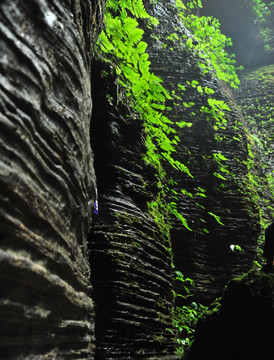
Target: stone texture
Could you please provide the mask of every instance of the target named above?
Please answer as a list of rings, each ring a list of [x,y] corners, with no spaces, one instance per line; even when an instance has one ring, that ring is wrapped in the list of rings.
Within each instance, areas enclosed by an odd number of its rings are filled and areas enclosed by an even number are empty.
[[[91,63],[94,42],[102,21],[104,1],[58,1],[46,0],[14,1],[2,0],[0,6],[0,232],[0,359],[23,359],[174,360],[174,343],[168,328],[172,327],[171,315],[173,305],[172,258],[169,239],[148,208],[147,201],[155,201],[159,191],[153,170],[142,159],[146,150],[143,124],[131,108],[111,71],[98,61]],[[168,115],[175,121],[183,120],[193,123],[191,128],[182,129],[178,158],[188,166],[195,179],[168,169],[178,184],[178,191],[182,188],[192,193],[192,198],[180,193],[178,197],[179,209],[187,219],[192,231],[188,231],[174,218],[172,234],[176,268],[196,281],[195,300],[209,301],[219,294],[224,283],[233,276],[249,268],[255,255],[258,230],[257,207],[238,184],[247,174],[246,160],[248,151],[243,120],[228,89],[216,81],[213,72],[203,76],[197,65],[199,58],[185,49],[185,40],[191,36],[178,21],[173,1],[160,1],[149,9],[162,21],[154,30],[159,39],[148,39],[153,71],[164,78],[165,85],[172,91],[177,83],[186,85],[184,101],[196,104],[191,109],[178,105]],[[207,102],[207,98],[185,82],[193,80],[215,90],[214,98],[228,101],[233,111],[227,113],[227,126],[215,133],[213,121],[199,112]],[[213,175],[220,170],[214,154],[226,155],[226,181]],[[180,45],[166,39],[176,28],[183,40]],[[99,216],[93,215],[96,196],[95,170],[98,180]],[[234,253],[229,251],[230,244],[239,244],[246,252]],[[259,83],[247,76],[246,87]],[[209,212],[218,215],[225,226],[220,225]],[[92,222],[92,214],[94,222],[87,243],[87,238]],[[101,79],[101,70],[110,74]],[[91,86],[93,93],[94,108],[92,111]],[[269,298],[264,286],[262,292]],[[91,144],[95,155],[95,168]],[[252,88],[252,97],[257,95]],[[205,190],[206,198],[201,195]],[[97,348],[94,356],[95,341]]]
[[[90,71],[92,47],[102,19],[103,4],[98,1],[48,1],[44,0],[4,1],[0,5],[0,190],[0,323],[0,359],[93,359],[94,336],[93,303],[91,297],[90,270],[87,249],[87,237],[91,222],[95,192],[95,178],[89,132],[92,108]]]
[[[244,66],[244,70],[239,72],[241,83],[239,88],[233,91],[236,100],[242,111],[247,129],[250,149],[252,150],[253,155],[249,156],[251,173],[254,180],[253,190],[251,189],[260,209],[260,222],[263,228],[268,224],[273,221],[274,212],[273,205],[273,196],[274,192],[273,185],[273,143],[274,139],[273,132],[273,96],[274,54],[274,19],[273,2],[269,0],[264,1],[267,8],[273,13],[266,18],[264,22],[260,22],[257,15],[253,10],[252,2],[244,0],[226,2],[223,0],[206,0],[201,11],[201,15],[212,15],[217,17],[221,22],[221,29],[226,35],[232,37],[233,44],[232,51],[236,54],[237,64]],[[269,36],[267,43],[265,43],[262,33],[263,28],[268,28]],[[263,242],[263,230],[259,238],[260,246]]]
[[[94,106],[92,135],[95,157],[95,167],[98,181],[99,203],[99,215],[95,217],[90,239],[92,281],[94,290],[96,335],[96,359],[110,360],[115,359],[153,359],[157,360],[174,359],[174,343],[167,328],[172,328],[171,313],[173,305],[171,260],[170,244],[168,239],[163,235],[147,207],[147,201],[154,200],[157,195],[157,188],[153,170],[143,161],[145,150],[142,122],[134,112],[112,73],[111,67],[102,64],[98,61],[93,73],[94,85]],[[104,79],[99,78],[103,71]]]
[[[270,65],[252,68],[244,72],[241,76],[241,85],[234,93],[236,99],[245,117],[250,136],[250,141],[253,146],[253,150],[256,157],[254,167],[252,171],[259,184],[258,189],[260,206],[263,210],[263,218],[266,223],[271,222],[274,215],[273,199],[274,189],[273,179],[274,171],[274,163],[273,159],[274,151],[274,104],[274,64]]]
[[[274,274],[266,274],[262,272],[250,271],[250,272],[229,282],[223,297],[216,302],[212,304],[208,311],[203,314],[198,323],[196,331],[196,338],[186,359],[192,360],[201,358],[205,360],[233,359],[238,360],[249,360],[266,359],[271,357],[273,336],[274,336]]]
[[[177,150],[176,158],[188,166],[193,178],[169,168],[168,172],[178,185],[175,189],[179,192],[177,196],[178,209],[186,219],[192,231],[187,230],[180,222],[174,219],[173,229],[171,234],[176,268],[195,281],[194,293],[196,301],[209,302],[220,294],[226,282],[236,275],[248,270],[255,258],[257,237],[259,232],[258,221],[258,210],[242,184],[247,180],[246,175],[248,170],[245,162],[248,156],[246,132],[243,119],[227,86],[218,82],[213,71],[203,74],[198,65],[199,55],[187,49],[185,43],[191,35],[184,27],[178,17],[174,1],[159,1],[151,8],[146,1],[148,9],[160,20],[160,24],[152,30],[152,36],[147,35],[152,70],[164,80],[165,87],[179,95],[177,84],[181,84],[186,88],[178,105],[174,103],[167,104],[173,109],[166,114],[175,122],[185,121],[193,124],[190,128],[176,129],[181,140]],[[201,112],[202,106],[207,106],[209,97],[225,101],[230,107],[232,111],[224,111],[226,122],[218,131],[214,129],[216,119]],[[216,92],[212,95],[202,94],[191,84],[194,79],[202,88],[209,87]],[[221,153],[228,159],[223,162],[226,171],[222,171],[215,156]],[[229,251],[232,244],[240,245],[244,250],[241,254]],[[167,37],[176,31],[179,40],[172,41]],[[212,213],[218,215],[223,225],[216,221]],[[191,197],[181,193],[182,188],[191,194]],[[194,104],[190,107],[183,106],[183,102]]]

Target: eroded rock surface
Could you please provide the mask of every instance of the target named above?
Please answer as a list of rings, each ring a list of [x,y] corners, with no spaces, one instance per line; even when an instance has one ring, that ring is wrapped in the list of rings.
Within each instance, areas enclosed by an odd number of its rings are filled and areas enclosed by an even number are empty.
[[[147,35],[152,70],[164,80],[164,84],[169,91],[183,98],[176,103],[168,104],[173,109],[166,113],[173,122],[189,122],[192,127],[175,127],[181,140],[177,150],[176,158],[188,167],[192,177],[169,168],[168,172],[176,183],[178,210],[186,219],[191,232],[185,228],[180,221],[174,220],[171,236],[173,245],[175,267],[195,281],[195,294],[197,301],[210,302],[221,293],[223,287],[232,277],[249,269],[256,255],[256,244],[259,231],[258,222],[258,210],[243,184],[249,180],[245,177],[248,171],[246,163],[248,156],[247,141],[244,120],[237,107],[229,89],[218,81],[213,71],[204,74],[199,64],[203,61],[196,52],[186,47],[186,42],[191,36],[182,23],[178,16],[174,1],[159,1],[153,6],[149,7],[151,14],[156,16],[160,22],[152,31],[151,36]],[[215,101],[224,101],[232,111],[224,110],[225,122],[217,127],[218,111],[213,118],[202,110],[209,107],[208,99]],[[240,245],[244,252],[233,253],[229,247],[234,244]],[[204,89],[211,88],[215,94],[208,95]],[[186,89],[180,93],[177,84],[182,86]],[[172,40],[171,35],[176,32],[178,39]],[[227,160],[218,161],[220,154]]]
[[[98,63],[94,69],[94,79],[98,80],[94,87],[94,105],[92,139],[95,155],[95,167],[98,181],[99,203],[99,215],[95,216],[90,238],[92,280],[94,289],[96,336],[96,359],[110,360],[115,359],[153,359],[157,360],[174,359],[174,343],[167,328],[172,328],[171,312],[173,305],[171,259],[170,243],[160,230],[155,220],[147,209],[147,201],[154,200],[157,195],[156,179],[153,170],[142,160],[145,150],[142,122],[131,108],[109,67]],[[104,79],[99,78],[104,73]]]
[[[76,1],[70,2],[38,0],[24,1],[1,1],[0,10],[0,185],[1,192],[0,199],[0,355],[1,359],[13,359],[40,358],[54,359],[93,358],[94,337],[93,304],[91,297],[90,271],[86,241],[91,222],[95,192],[95,179],[89,133],[92,109],[90,75],[91,51],[102,19],[103,1]]]
[[[273,205],[273,185],[274,163],[273,159],[274,151],[274,72],[274,64],[270,65],[251,68],[241,75],[241,85],[234,93],[236,99],[244,114],[256,157],[255,161],[255,165],[252,171],[256,179],[260,184],[260,194],[259,201],[267,222],[272,221],[274,212]]]

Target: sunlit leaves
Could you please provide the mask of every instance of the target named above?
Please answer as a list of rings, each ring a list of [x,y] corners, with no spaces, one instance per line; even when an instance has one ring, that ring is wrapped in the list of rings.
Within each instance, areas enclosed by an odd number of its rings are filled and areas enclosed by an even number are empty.
[[[192,231],[192,229],[190,228],[186,219],[182,214],[178,212],[177,205],[175,202],[171,202],[169,205],[171,213],[175,216],[180,220],[181,220],[181,221],[187,230]]]
[[[199,117],[199,109],[195,108],[195,103],[184,97],[184,93],[189,86],[196,90],[197,94],[207,99],[207,106],[201,106],[200,112],[209,119],[214,119],[213,127],[217,133],[219,129],[225,129],[227,125],[226,114],[231,110],[225,102],[211,97],[215,91],[195,79],[187,81],[183,84],[176,84],[171,96],[164,87],[160,78],[151,72],[149,56],[147,52],[147,44],[143,39],[144,31],[139,27],[138,18],[150,25],[157,24],[158,20],[149,15],[145,10],[142,0],[124,0],[120,1],[108,0],[106,5],[105,30],[101,33],[98,46],[105,55],[107,60],[113,63],[121,84],[126,91],[127,96],[144,121],[147,152],[144,159],[158,169],[159,175],[159,180],[165,176],[162,166],[162,161],[166,161],[174,168],[192,178],[193,176],[187,166],[174,158],[177,151],[180,140],[176,133],[176,127],[170,119],[166,116],[171,108],[166,106],[166,99],[172,100],[174,106],[185,111],[189,110],[193,116]],[[185,42],[190,51],[198,53],[200,60],[200,67],[204,72],[209,71],[214,67],[218,78],[227,81],[232,86],[238,83],[234,66],[235,60],[224,51],[224,47],[231,44],[231,40],[222,35],[219,29],[220,25],[218,21],[212,17],[205,17],[199,18],[190,13],[194,7],[201,7],[201,1],[190,1],[186,5],[180,0],[176,0],[176,6],[184,23],[193,33],[193,37],[189,37]],[[216,177],[224,181],[227,174],[227,168],[221,155],[216,155],[215,159],[220,169],[213,174]],[[181,220],[186,228],[190,229],[183,215],[179,213],[176,206],[172,202],[168,205],[171,212]],[[176,122],[177,129],[190,128],[193,124],[182,120]],[[181,40],[175,30],[166,37],[168,41],[177,42]],[[200,190],[195,195],[201,198],[207,196]]]
[[[244,251],[240,245],[235,244],[231,244],[230,247],[231,251],[236,252],[244,252]]]
[[[238,87],[239,83],[239,80],[236,72],[234,55],[229,55],[225,48],[232,45],[232,40],[221,33],[219,20],[211,16],[204,16],[200,17],[194,14],[182,13],[184,23],[192,32],[194,36],[193,38],[188,38],[186,42],[186,46],[189,50],[197,52],[201,60],[199,63],[200,68],[206,73],[214,67],[218,79],[222,80],[230,84],[231,87]],[[192,9],[202,6],[200,1],[198,5],[196,0],[188,3],[188,7]],[[202,92],[201,86],[197,91]]]
[[[208,212],[208,214],[214,218],[220,225],[224,225],[224,224],[221,220],[220,216],[217,215],[212,212]]]
[[[162,168],[162,160],[166,161],[177,170],[183,172],[189,176],[193,177],[186,165],[173,158],[173,154],[177,152],[176,147],[180,140],[176,133],[173,123],[169,118],[162,113],[167,109],[165,103],[167,99],[172,99],[167,90],[163,87],[161,79],[150,71],[150,65],[149,56],[147,52],[147,44],[143,39],[144,31],[139,27],[138,18],[144,19],[149,21],[148,26],[155,25],[159,22],[145,11],[142,0],[126,0],[120,1],[108,0],[106,6],[106,14],[105,19],[106,27],[99,37],[99,51],[102,51],[106,56],[106,60],[115,63],[115,69],[120,78],[121,85],[125,88],[127,96],[131,99],[132,104],[144,121],[146,137],[147,152],[145,156],[145,160],[154,166],[158,171],[159,180],[166,175]],[[171,213],[178,217],[188,229],[189,228],[186,221],[182,215],[177,211],[177,207],[170,203],[168,207]],[[179,128],[191,126],[191,123],[177,122]],[[153,212],[156,217],[160,215],[160,210],[153,206]],[[170,40],[178,39],[177,33],[172,33],[169,37]],[[177,4],[180,8],[184,8],[183,2],[177,0]],[[183,105],[187,107],[191,107],[195,104],[190,102]],[[185,86],[177,85],[181,92],[185,90]]]

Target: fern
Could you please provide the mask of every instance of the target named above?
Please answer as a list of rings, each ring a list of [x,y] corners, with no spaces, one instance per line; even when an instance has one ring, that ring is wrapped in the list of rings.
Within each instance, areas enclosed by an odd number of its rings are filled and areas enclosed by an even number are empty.
[[[215,69],[217,78],[226,82],[232,87],[235,88],[240,84],[236,71],[237,70],[235,66],[236,62],[233,55],[229,55],[225,48],[232,45],[232,40],[220,32],[220,24],[219,20],[211,16],[205,16],[199,17],[193,14],[184,13],[182,16],[185,24],[193,34],[196,40],[194,45],[193,40],[189,38],[186,43],[187,47],[193,51],[197,52],[202,60],[199,64],[201,69],[206,73],[213,67]],[[238,67],[238,69],[242,69],[242,67]]]
[[[149,55],[146,53],[147,45],[143,40],[144,31],[139,28],[138,19],[147,20],[149,25],[158,23],[157,19],[150,16],[145,9],[142,0],[128,0],[118,1],[108,0],[106,4],[106,14],[105,19],[106,27],[99,37],[98,49],[106,55],[106,61],[110,61],[116,63],[116,71],[120,78],[120,83],[126,90],[127,97],[130,97],[135,108],[144,120],[146,134],[147,152],[144,159],[151,164],[157,169],[160,183],[165,177],[165,173],[162,167],[162,161],[166,161],[177,170],[181,171],[192,177],[187,166],[178,161],[173,158],[179,138],[176,134],[176,130],[172,127],[173,123],[169,118],[162,113],[166,108],[165,101],[172,98],[166,89],[163,87],[161,79],[150,71],[150,66]],[[179,218],[188,229],[186,221],[176,208],[169,204],[168,207],[173,214]],[[156,215],[156,208],[153,206],[153,214]]]
[[[172,167],[188,176],[193,177],[187,166],[174,158],[180,140],[176,132],[173,122],[162,112],[166,110],[166,99],[173,100],[175,105],[179,101],[186,109],[196,105],[192,102],[183,101],[185,86],[181,84],[177,84],[179,95],[174,91],[171,95],[164,87],[160,78],[151,72],[147,45],[143,38],[144,32],[139,26],[139,19],[147,23],[148,27],[159,22],[147,13],[141,0],[108,0],[106,4],[105,29],[99,37],[98,50],[105,55],[105,60],[114,63],[116,71],[121,83],[135,108],[141,116],[145,124],[147,151],[144,159],[157,169],[159,182],[163,181],[166,175],[162,166],[163,161],[169,163]],[[194,34],[198,40],[198,45],[194,45],[190,37],[185,44],[194,52],[198,52],[203,61],[199,66],[206,72],[214,66],[218,78],[229,82],[233,86],[237,86],[238,82],[234,66],[234,60],[223,49],[232,42],[220,33],[218,20],[211,17],[205,17],[199,18],[190,13],[194,8],[202,6],[201,0],[189,1],[185,6],[182,0],[176,0],[176,6],[180,17],[184,23]],[[196,88],[198,93],[208,96],[208,105],[201,107],[201,111],[211,118],[215,119],[214,130],[226,127],[226,112],[230,111],[229,107],[222,101],[209,97],[215,92],[207,87],[203,87],[194,79],[186,84]],[[178,211],[173,202],[168,205],[170,212],[179,218],[188,230],[189,228],[185,219]],[[175,123],[179,128],[190,127],[191,123],[182,121]],[[169,37],[169,41],[180,41],[175,31]],[[225,172],[226,167],[222,165],[219,158],[220,172]],[[216,172],[215,176],[224,179],[223,175]]]

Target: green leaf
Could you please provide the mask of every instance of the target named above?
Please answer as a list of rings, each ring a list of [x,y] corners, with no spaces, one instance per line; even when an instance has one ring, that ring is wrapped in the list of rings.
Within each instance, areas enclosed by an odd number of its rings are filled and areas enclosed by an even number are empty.
[[[224,226],[224,223],[222,223],[220,216],[217,215],[212,212],[208,212],[209,215],[214,217],[215,219],[219,224]]]
[[[244,251],[240,245],[236,245],[232,244],[231,243],[230,248],[233,252],[244,252]]]

